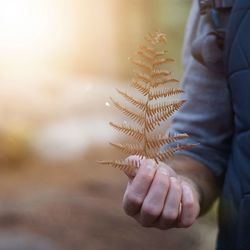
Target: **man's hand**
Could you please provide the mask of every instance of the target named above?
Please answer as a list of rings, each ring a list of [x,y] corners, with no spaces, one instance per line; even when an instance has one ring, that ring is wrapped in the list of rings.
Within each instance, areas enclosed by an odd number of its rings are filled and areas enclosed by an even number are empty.
[[[142,226],[149,227],[155,227],[161,229],[167,229],[176,227],[183,228],[189,227],[194,223],[200,212],[199,196],[200,196],[198,189],[191,179],[186,178],[179,175],[171,168],[163,162],[156,164],[155,161],[146,159],[142,160],[135,156],[129,158],[134,160],[141,160],[141,164],[135,177],[129,176],[129,181],[123,199],[123,206],[126,213],[136,219]]]

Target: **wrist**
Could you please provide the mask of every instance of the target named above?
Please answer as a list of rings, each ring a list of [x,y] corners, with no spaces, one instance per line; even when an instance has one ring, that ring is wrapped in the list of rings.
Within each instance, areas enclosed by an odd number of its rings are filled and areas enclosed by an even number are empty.
[[[184,180],[190,183],[198,197],[200,206],[200,211],[201,209],[200,215],[204,214],[211,206],[218,196],[219,192],[219,188],[217,179],[215,177],[209,169],[199,161],[196,160],[188,156],[184,155],[175,155],[173,159],[166,162],[167,165],[169,166]]]

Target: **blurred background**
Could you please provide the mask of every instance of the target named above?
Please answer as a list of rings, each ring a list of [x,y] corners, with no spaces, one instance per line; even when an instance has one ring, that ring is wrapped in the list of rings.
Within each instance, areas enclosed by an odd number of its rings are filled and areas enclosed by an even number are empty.
[[[169,39],[167,48],[170,56],[176,59],[176,64],[170,67],[175,77],[180,80],[182,74],[181,53],[183,34],[191,0],[129,0],[125,1],[105,0],[0,0],[0,228],[0,250],[114,250],[209,249],[213,249],[217,229],[215,225],[216,216],[214,211],[197,222],[191,229],[183,230],[160,231],[142,228],[124,214],[122,210],[121,202],[127,179],[122,173],[116,170],[102,167],[96,164],[96,160],[120,158],[121,156],[107,145],[109,141],[116,141],[120,137],[107,125],[110,120],[118,121],[120,115],[109,105],[109,96],[116,96],[115,87],[126,88],[133,72],[127,57],[132,55],[148,32],[158,29],[168,34]]]

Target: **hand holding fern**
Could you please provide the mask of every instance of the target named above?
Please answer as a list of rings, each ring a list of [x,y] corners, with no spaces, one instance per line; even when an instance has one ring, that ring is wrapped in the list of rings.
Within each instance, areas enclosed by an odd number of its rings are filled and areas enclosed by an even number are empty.
[[[200,213],[200,193],[195,183],[190,179],[180,176],[171,168],[166,164],[160,161],[158,164],[153,160],[146,159],[142,160],[136,156],[132,156],[128,160],[136,160],[140,161],[140,167],[135,177],[129,176],[129,180],[127,188],[124,195],[123,206],[126,213],[136,219],[142,226],[149,227],[155,227],[161,229],[167,229],[176,227],[185,228],[192,225]]]

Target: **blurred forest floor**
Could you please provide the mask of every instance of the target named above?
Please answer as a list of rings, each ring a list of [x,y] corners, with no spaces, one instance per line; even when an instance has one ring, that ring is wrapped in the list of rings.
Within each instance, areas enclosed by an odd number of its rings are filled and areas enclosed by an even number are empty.
[[[52,87],[48,84],[42,91],[38,85],[35,90],[29,89],[29,95],[19,95],[17,103],[21,103],[16,116],[14,104],[7,106],[0,105],[1,108],[7,107],[1,122],[3,131],[9,131],[13,138],[4,146],[2,152],[0,178],[0,250],[136,250],[176,250],[205,250],[214,249],[214,243],[217,232],[214,213],[200,219],[191,229],[163,231],[142,228],[134,221],[123,213],[121,202],[127,179],[125,175],[117,170],[105,168],[96,164],[96,160],[121,158],[106,142],[116,140],[117,135],[108,125],[109,120],[119,120],[119,116],[109,108],[108,96],[114,96],[115,81],[106,81],[89,78],[62,84]],[[18,128],[18,132],[16,138],[14,131]],[[12,150],[6,150],[9,146]]]

